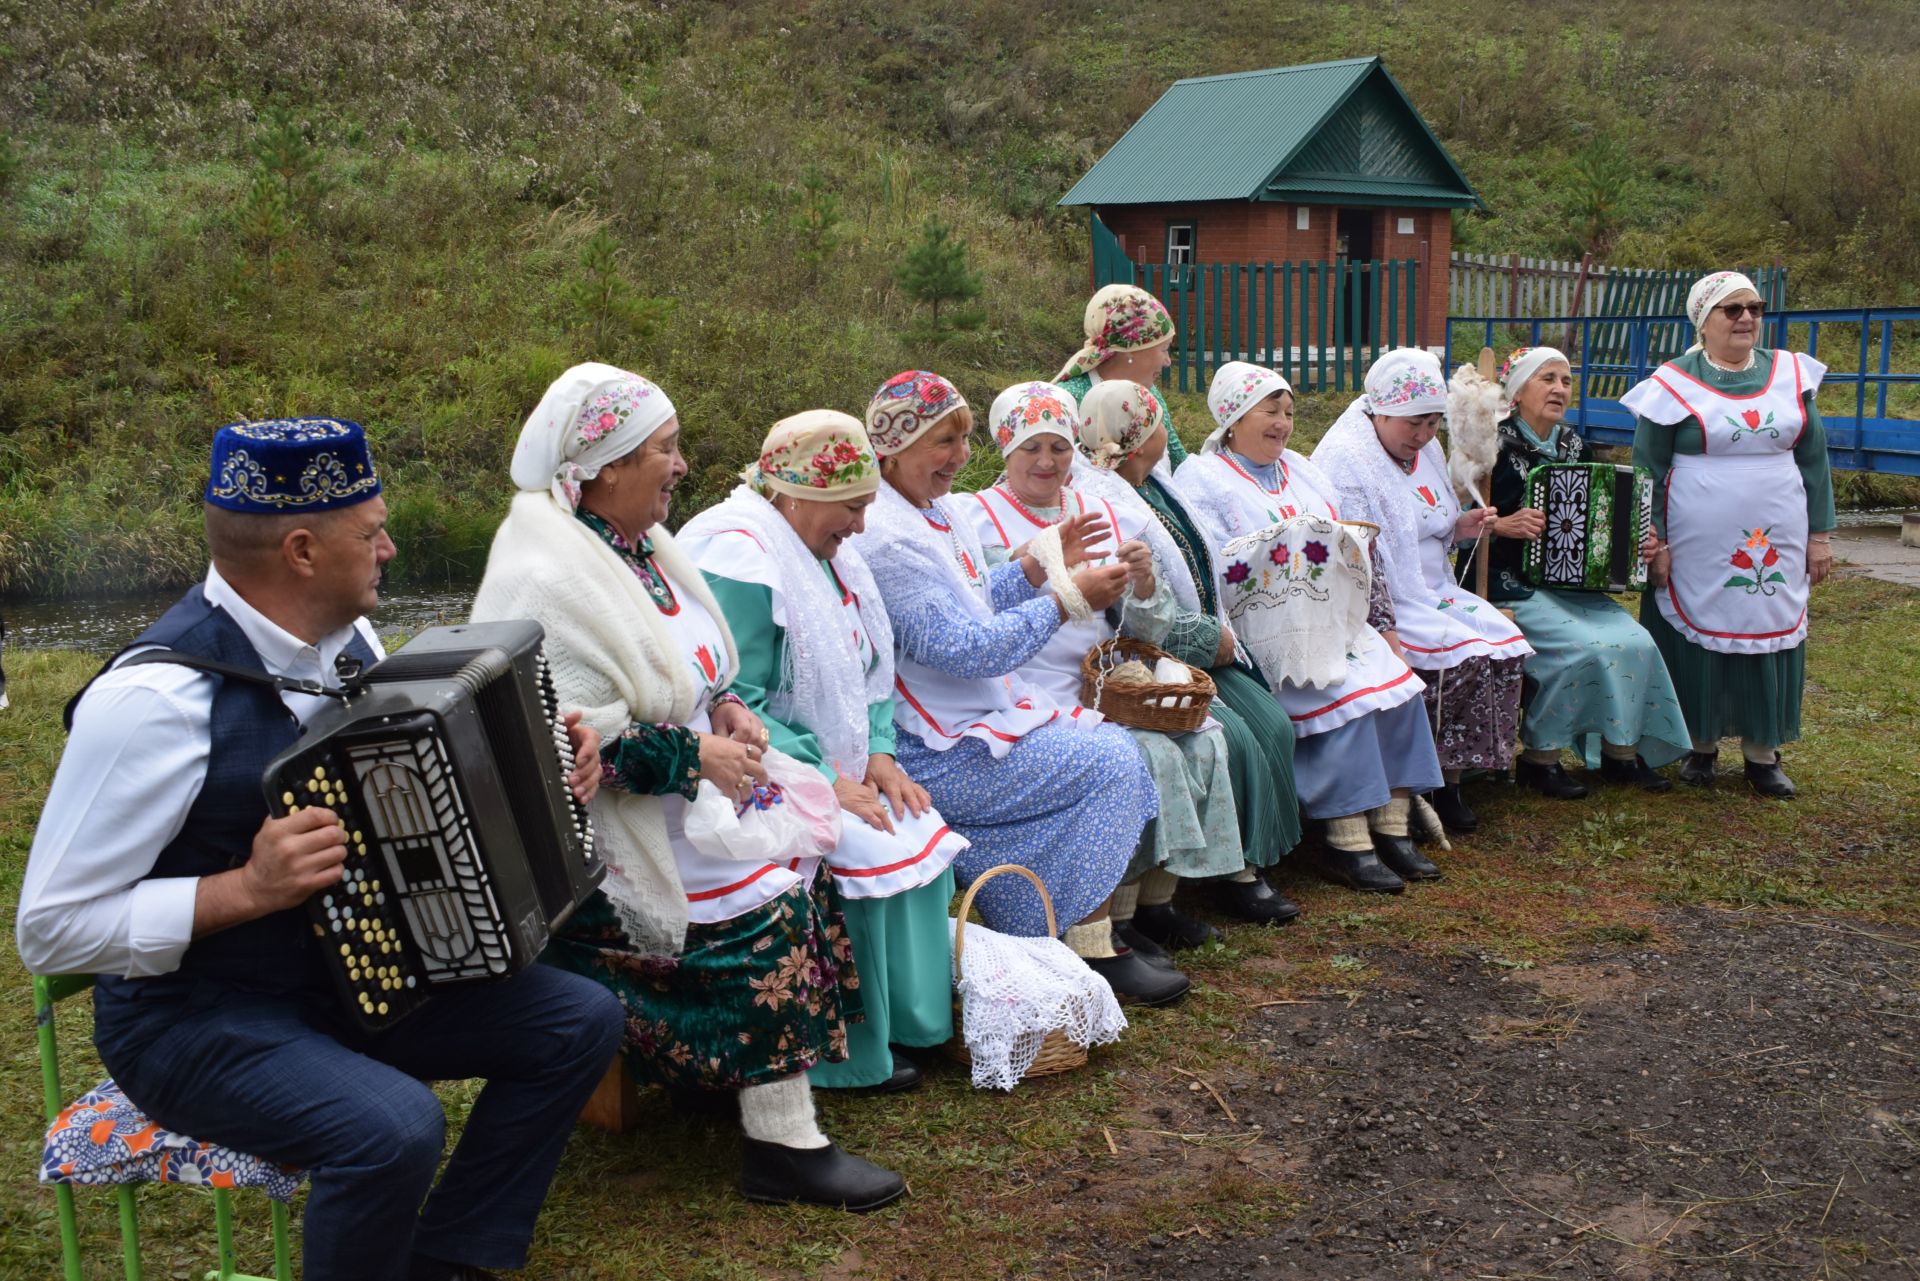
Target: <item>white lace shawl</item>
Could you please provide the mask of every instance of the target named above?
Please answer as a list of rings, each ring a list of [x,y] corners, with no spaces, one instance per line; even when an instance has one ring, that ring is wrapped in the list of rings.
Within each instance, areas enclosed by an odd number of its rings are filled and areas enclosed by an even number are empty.
[[[750,533],[766,554],[768,572],[730,575],[766,585],[775,593],[776,607],[784,613],[785,641],[777,687],[769,692],[770,711],[780,720],[801,726],[819,738],[826,760],[839,773],[863,780],[869,749],[868,705],[891,696],[894,674],[892,630],[880,594],[863,557],[849,542],[831,562],[844,584],[855,596],[861,621],[878,658],[872,669],[864,672],[842,633],[842,605],[820,563],[772,503],[742,484],[721,503],[696,515],[681,531],[682,542],[737,529]]]
[[[1376,544],[1389,588],[1396,597],[1410,598],[1424,595],[1418,531],[1411,506],[1405,501],[1406,475],[1379,442],[1364,395],[1355,399],[1325,434],[1310,457],[1336,489],[1342,518],[1366,520],[1381,527]],[[1429,441],[1418,455],[1422,466],[1430,467],[1436,483],[1444,483],[1449,467],[1437,441]]]
[[[848,542],[870,568],[887,612],[903,616],[929,602],[950,608],[956,605],[977,621],[986,622],[993,617],[985,554],[971,523],[940,499],[934,502],[932,515],[950,528],[950,534],[939,531],[889,483],[883,480],[873,505],[868,509],[865,531]],[[980,579],[977,587],[968,583],[955,557],[956,546],[969,557]]]

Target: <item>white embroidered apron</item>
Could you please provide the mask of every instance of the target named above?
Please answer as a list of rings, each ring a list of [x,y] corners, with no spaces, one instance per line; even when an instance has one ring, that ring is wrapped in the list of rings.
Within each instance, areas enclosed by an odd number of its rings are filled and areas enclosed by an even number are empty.
[[[1372,712],[1389,709],[1421,695],[1426,686],[1371,627],[1366,625],[1347,654],[1347,677],[1333,685],[1316,688],[1294,685],[1281,673],[1265,673],[1282,680],[1275,696],[1293,723],[1296,738],[1327,732]],[[1272,491],[1223,452],[1203,455],[1223,465],[1216,474],[1223,483],[1237,522],[1249,533],[1301,514],[1339,518],[1330,494],[1324,494],[1308,479],[1306,461],[1296,454],[1279,459],[1281,485]],[[1223,566],[1222,573],[1230,575],[1222,593],[1233,591],[1229,568]]]
[[[979,739],[995,759],[1004,758],[1015,741],[1064,715],[1089,728],[1100,723],[1100,715],[1071,703],[1063,710],[1016,674],[980,678],[957,676],[922,664],[901,651],[896,655],[895,718],[899,728],[916,735],[930,750],[943,751],[967,737]],[[937,500],[923,515],[931,531],[945,542],[967,588],[991,612],[991,597],[984,564],[979,564],[955,536],[951,520],[967,519]]]
[[[1791,352],[1778,352],[1767,387],[1747,397],[1726,395],[1668,364],[1651,377],[1703,425],[1705,453],[1675,456],[1662,495],[1672,565],[1669,583],[1656,597],[1662,616],[1688,639],[1711,651],[1732,654],[1770,653],[1792,648],[1805,641],[1810,587],[1807,569],[1808,524],[1806,491],[1792,451],[1807,426],[1800,363]]]
[[[1413,505],[1419,548],[1421,591],[1415,598],[1395,593],[1396,631],[1411,660],[1423,670],[1447,670],[1481,654],[1494,659],[1519,658],[1534,653],[1514,624],[1492,604],[1458,585],[1451,557],[1455,528],[1462,511],[1444,469],[1433,465],[1437,449],[1416,455],[1413,472],[1403,474],[1404,492],[1399,500]]]

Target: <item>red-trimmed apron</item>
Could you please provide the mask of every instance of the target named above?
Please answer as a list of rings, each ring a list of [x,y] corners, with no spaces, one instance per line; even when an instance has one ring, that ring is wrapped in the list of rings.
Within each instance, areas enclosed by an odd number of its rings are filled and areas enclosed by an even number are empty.
[[[1438,448],[1430,446],[1416,456],[1413,472],[1404,474],[1404,495],[1388,499],[1412,504],[1418,538],[1422,591],[1411,597],[1395,594],[1396,629],[1412,663],[1422,670],[1448,670],[1480,654],[1495,660],[1524,657],[1534,652],[1516,626],[1489,602],[1459,585],[1451,558],[1455,528],[1462,511]]]

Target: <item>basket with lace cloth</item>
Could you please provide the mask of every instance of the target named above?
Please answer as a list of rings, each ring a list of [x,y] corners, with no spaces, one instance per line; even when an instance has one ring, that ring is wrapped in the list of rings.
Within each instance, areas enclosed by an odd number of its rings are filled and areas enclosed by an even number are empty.
[[[1152,670],[1164,660],[1173,664],[1172,656],[1150,643],[1127,637],[1116,637],[1091,648],[1082,661],[1081,704],[1124,727],[1173,733],[1195,732],[1205,724],[1217,688],[1205,670],[1183,664],[1191,679],[1183,683],[1114,680],[1115,671],[1127,662],[1137,662]]]
[[[952,921],[956,1037],[944,1047],[948,1056],[971,1067],[974,1086],[1010,1089],[1020,1080],[1072,1070],[1087,1063],[1089,1044],[1116,1041],[1127,1023],[1108,984],[1058,939],[1053,906],[1042,882],[1030,869],[1014,864],[1000,864],[981,873],[968,888]],[[966,921],[976,895],[989,880],[1008,873],[1027,878],[1041,897],[1050,933],[1045,938],[1026,938],[1002,934]]]

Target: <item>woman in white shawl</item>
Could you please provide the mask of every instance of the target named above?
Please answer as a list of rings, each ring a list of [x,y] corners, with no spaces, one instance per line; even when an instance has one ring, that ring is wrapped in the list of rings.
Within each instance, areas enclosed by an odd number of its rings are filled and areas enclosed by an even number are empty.
[[[1004,390],[992,405],[987,425],[1007,468],[990,487],[954,501],[970,520],[991,564],[999,565],[1026,552],[1032,542],[1072,516],[1096,513],[1106,516],[1110,533],[1093,563],[1119,562],[1129,566],[1129,584],[1116,608],[1063,624],[1048,643],[1019,669],[1020,675],[1062,707],[1080,702],[1083,661],[1090,649],[1121,633],[1157,645],[1172,628],[1174,600],[1156,574],[1151,549],[1139,538],[1152,518],[1137,507],[1085,495],[1069,484],[1078,445],[1079,416],[1071,396],[1054,384],[1030,381]],[[1225,736],[1218,726],[1180,735],[1128,728],[1154,779],[1161,812],[1137,851],[1110,913],[1117,932],[1132,927],[1158,948],[1195,948],[1219,936],[1212,926],[1179,913],[1171,902],[1179,880],[1238,874],[1243,868]]]
[[[765,772],[759,761],[770,735],[727,685],[739,666],[735,645],[711,592],[663,526],[674,488],[685,473],[675,409],[659,388],[639,376],[600,363],[572,367],[553,384],[522,429],[511,466],[518,493],[495,539],[474,607],[475,620],[530,618],[542,624],[556,693],[602,735],[603,782],[591,808],[608,866],[607,880],[551,943],[546,959],[605,983],[628,1009],[625,1062],[638,1077],[681,1089],[738,1089],[743,1131],[742,1192],[751,1199],[874,1209],[904,1193],[901,1177],[837,1148],[817,1128],[806,1073],[818,1060],[845,1057],[845,1018],[859,1015],[858,985],[829,877],[816,880],[814,859],[745,864],[700,853],[683,834],[689,800],[702,780],[744,801]]]
[[[1296,733],[1294,764],[1301,805],[1307,816],[1326,823],[1326,840],[1314,869],[1325,878],[1362,890],[1398,892],[1407,880],[1434,879],[1440,872],[1409,839],[1409,798],[1442,782],[1419,680],[1396,647],[1394,604],[1382,574],[1373,574],[1365,621],[1351,632],[1333,631],[1315,639],[1319,645],[1346,647],[1345,671],[1336,681],[1301,684],[1286,669],[1265,672]],[[1336,498],[1333,484],[1313,463],[1287,446],[1295,423],[1292,387],[1276,371],[1231,361],[1214,372],[1208,402],[1217,427],[1176,474],[1176,484],[1205,522],[1217,553],[1231,541],[1299,516],[1338,519],[1347,514]],[[1248,578],[1248,565],[1233,562],[1224,570],[1229,596]],[[1326,543],[1309,542],[1302,551],[1327,558]],[[1328,625],[1346,623],[1326,612]]]
[[[842,843],[825,861],[839,893],[860,976],[865,1020],[848,1028],[848,1059],[813,1068],[814,1086],[898,1092],[920,1084],[919,1068],[889,1047],[939,1046],[953,1036],[948,909],[954,890],[950,863],[967,842],[952,830],[895,760],[893,637],[868,566],[847,540],[862,530],[881,478],[862,423],[846,414],[816,409],[777,422],[734,493],[682,526],[677,541],[704,573],[739,648],[739,666],[731,686],[770,729],[772,748],[816,767],[831,781],[843,807]]]
[[[1384,353],[1366,373],[1365,388],[1322,438],[1311,458],[1336,487],[1342,518],[1366,520],[1379,526],[1377,564],[1392,594],[1399,645],[1427,686],[1425,695],[1446,785],[1434,793],[1433,806],[1446,827],[1468,833],[1478,826],[1477,818],[1460,795],[1459,780],[1465,769],[1507,770],[1514,757],[1525,658],[1533,652],[1518,628],[1490,603],[1457,585],[1451,549],[1489,529],[1498,515],[1493,508],[1460,509],[1436,434],[1445,421],[1448,388],[1438,358],[1422,350],[1401,348]]]
[[[856,546],[872,569],[895,633],[897,760],[971,845],[954,864],[963,884],[997,863],[1017,863],[1035,872],[1046,886],[1069,947],[1106,979],[1122,1002],[1161,1004],[1179,1000],[1190,986],[1184,975],[1152,966],[1135,952],[1116,953],[1106,909],[1157,803],[1150,775],[1126,732],[1075,706],[1059,707],[1015,673],[1049,641],[1069,615],[1068,594],[1101,611],[1118,600],[1129,580],[1126,567],[1083,565],[1086,545],[1098,545],[1107,533],[1104,516],[1079,516],[1061,524],[1056,566],[1072,571],[1069,591],[1048,590],[1049,576],[1033,553],[991,568],[970,524],[947,499],[954,476],[968,459],[972,412],[956,388],[937,374],[910,370],[891,379],[876,392],[867,415],[869,438],[881,461],[883,483]],[[989,881],[976,900],[989,927],[1003,933],[1031,936],[1046,933],[1045,915],[1030,885],[1018,877]]]

